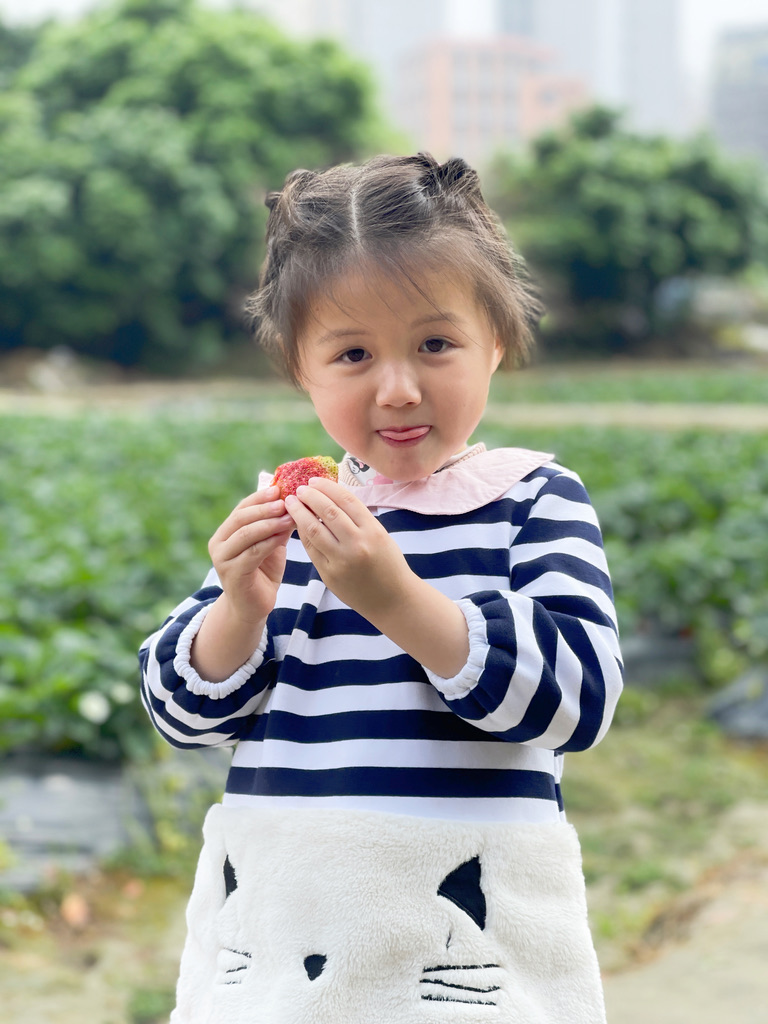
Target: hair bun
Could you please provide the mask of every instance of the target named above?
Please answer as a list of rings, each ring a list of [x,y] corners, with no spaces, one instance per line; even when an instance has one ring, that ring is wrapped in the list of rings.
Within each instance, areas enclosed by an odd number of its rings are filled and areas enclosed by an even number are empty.
[[[283,193],[280,191],[270,191],[265,195],[264,205],[269,209],[270,213],[273,211]]]
[[[295,187],[302,184],[306,184],[317,177],[317,172],[302,168],[291,171],[284,180],[284,188]]]
[[[425,169],[434,173],[439,167],[439,163],[431,153],[424,151],[420,151],[411,159],[415,162],[419,164]]]
[[[456,183],[468,175],[472,178],[477,178],[476,173],[464,159],[459,157],[452,157],[437,168],[437,175],[443,187],[449,188]]]
[[[479,183],[478,175],[464,159],[459,157],[453,157],[441,164],[430,154],[426,152],[420,152],[415,158],[424,169],[424,176],[422,183],[428,194],[433,196],[458,192],[470,192],[477,188]]]
[[[439,176],[440,165],[436,159],[428,152],[421,151],[412,159],[423,171],[421,178],[421,185],[429,196],[435,196],[439,194],[441,190],[441,184]]]

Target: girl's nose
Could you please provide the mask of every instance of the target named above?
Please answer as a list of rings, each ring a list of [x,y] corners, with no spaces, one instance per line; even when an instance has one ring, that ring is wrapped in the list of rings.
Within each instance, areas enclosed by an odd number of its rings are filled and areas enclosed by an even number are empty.
[[[377,384],[377,404],[381,407],[389,406],[400,407],[411,404],[419,404],[421,400],[421,389],[417,375],[413,368],[406,363],[392,363],[381,368]]]

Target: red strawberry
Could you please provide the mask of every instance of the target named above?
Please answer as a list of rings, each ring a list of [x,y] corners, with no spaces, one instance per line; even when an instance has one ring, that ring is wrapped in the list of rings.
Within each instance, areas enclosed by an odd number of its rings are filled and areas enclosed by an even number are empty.
[[[284,499],[288,495],[295,495],[298,487],[306,484],[313,477],[324,477],[334,480],[338,480],[338,465],[331,456],[314,456],[304,458],[281,465],[276,469],[272,484],[280,487],[280,497]]]

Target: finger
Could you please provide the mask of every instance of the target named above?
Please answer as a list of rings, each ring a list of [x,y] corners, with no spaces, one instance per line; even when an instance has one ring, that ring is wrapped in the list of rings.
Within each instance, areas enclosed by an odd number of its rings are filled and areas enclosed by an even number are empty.
[[[274,536],[285,534],[289,536],[295,526],[293,520],[287,513],[282,516],[262,519],[243,525],[227,536],[216,539],[215,534],[209,546],[210,555],[214,561],[226,562],[231,561],[250,549],[256,549],[254,553],[258,553],[259,546]]]
[[[260,543],[261,552],[270,552],[281,547],[285,547],[290,538],[296,531],[295,524],[291,522],[290,527],[275,534]],[[268,556],[265,554],[265,561]]]
[[[271,557],[279,550],[285,548],[290,537],[294,531],[294,527],[291,523],[291,528],[273,535],[243,554],[246,556],[251,555],[258,560],[257,564],[269,577],[270,573]],[[282,578],[283,567],[281,566],[278,578]],[[283,564],[285,559],[285,553],[283,549]]]
[[[327,478],[318,477],[309,479],[309,487],[326,495],[344,512],[355,525],[361,526],[374,517],[367,507],[346,488],[334,481]]]
[[[250,504],[240,503],[220,526],[214,534],[211,540],[222,541],[227,539],[240,529],[256,522],[271,519],[276,519],[286,514],[285,504],[282,499],[263,501],[256,504]]]
[[[280,494],[280,489],[276,486],[272,486],[255,491],[243,498],[234,508],[238,509],[252,505],[261,504],[272,501],[278,498]]]
[[[293,518],[299,536],[306,551],[317,564],[317,558],[326,559],[330,557],[332,548],[338,547],[339,542],[326,525],[314,512],[303,504],[297,497],[290,496],[285,500],[289,513]]]
[[[306,502],[297,495],[290,495],[285,498],[286,511],[299,529],[308,525],[322,521],[320,503],[310,495]],[[304,491],[308,490],[305,486]]]
[[[354,524],[341,507],[331,498],[317,488],[305,486],[297,489],[297,497],[301,503],[326,529],[335,539],[341,541],[349,537],[350,531],[354,529]],[[288,509],[293,515],[293,505]]]

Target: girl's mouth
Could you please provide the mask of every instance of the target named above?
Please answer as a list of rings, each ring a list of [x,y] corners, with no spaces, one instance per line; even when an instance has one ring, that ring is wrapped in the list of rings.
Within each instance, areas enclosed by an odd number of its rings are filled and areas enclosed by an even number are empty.
[[[378,430],[377,432],[381,439],[387,444],[394,447],[408,447],[419,443],[431,431],[431,426],[427,425],[421,425],[410,427],[394,427]]]

